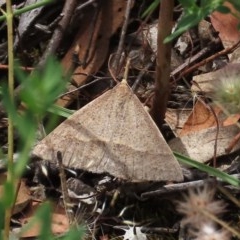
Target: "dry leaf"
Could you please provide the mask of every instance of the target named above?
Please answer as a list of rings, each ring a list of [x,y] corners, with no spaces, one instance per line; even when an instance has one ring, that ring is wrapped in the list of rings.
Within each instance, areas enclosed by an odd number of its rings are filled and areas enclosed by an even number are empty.
[[[184,124],[188,118],[192,110],[193,109],[187,108],[183,108],[185,109],[167,109],[167,111],[165,115],[165,120],[170,127],[176,137],[179,136],[180,131],[181,133],[181,128],[182,130]]]
[[[200,100],[198,100],[194,106],[192,111],[190,115],[184,125],[182,130],[179,135],[180,136],[182,136],[192,132],[196,132],[211,127],[218,125],[216,123],[216,118],[210,108],[209,108]],[[220,109],[216,107],[217,108],[213,109],[217,117],[221,110]]]
[[[179,138],[172,139],[169,143],[169,145],[172,150],[177,152],[183,155],[191,158],[195,160],[203,163],[209,161],[213,157],[214,153],[214,148],[217,130],[216,126],[211,128],[205,129],[198,132],[192,132],[192,133]],[[234,125],[231,126],[221,127],[220,126],[217,144],[217,157],[226,154],[225,150],[228,146],[231,141],[234,137],[239,131],[238,127]],[[240,148],[240,141],[235,146],[233,150],[234,151]]]
[[[193,77],[193,82],[197,83],[196,84],[192,84],[191,89],[192,92],[197,92],[201,91],[205,93],[206,94],[212,93],[212,87],[214,82],[218,81],[219,77],[219,72],[222,70],[217,70],[217,71],[206,73],[194,76]]]
[[[240,120],[240,114],[233,114],[235,115],[231,115],[227,117],[228,118],[224,120],[223,125],[223,126],[227,126],[235,124]]]
[[[231,47],[233,44],[240,40],[240,33],[237,27],[239,23],[239,19],[234,16],[230,12],[229,14],[225,14],[215,11],[210,16],[211,21],[213,26],[218,33],[219,31],[219,36],[225,48]],[[224,4],[228,7],[229,7],[232,12],[237,12],[229,2],[225,2]]]
[[[65,209],[62,208],[58,206],[54,208],[54,210],[52,214],[52,224],[51,228],[54,235],[66,233],[69,229],[69,222],[67,217],[65,213]],[[21,238],[34,237],[35,237],[39,236],[40,230],[40,223],[36,222],[27,230],[22,233],[21,234]],[[41,204],[37,202],[33,202],[30,209],[29,210],[20,220],[22,222],[23,226],[32,220],[32,218],[37,209]]]
[[[79,51],[78,56],[79,60],[83,60],[85,54],[89,49],[89,62],[85,69],[81,66],[76,68],[73,74],[73,81],[79,86],[83,84],[87,79],[89,74],[95,74],[100,68],[106,59],[108,51],[110,38],[115,31],[119,28],[122,23],[124,19],[124,15],[127,2],[126,1],[118,0],[114,1],[110,0],[103,1],[99,10],[98,18],[95,26],[91,45],[88,50],[88,42],[89,44],[92,29],[90,26],[93,20],[93,9],[88,10],[84,15],[85,17],[74,40],[72,45],[62,61],[62,63],[66,71],[70,70],[72,63],[73,54],[77,46],[79,47]],[[63,99],[59,99],[56,103],[61,106],[66,106],[70,104],[73,99],[73,95],[66,95]],[[73,86],[69,84],[67,91],[72,90]]]
[[[23,211],[28,205],[31,201],[32,200],[31,197],[30,192],[27,186],[26,185],[25,181],[22,179],[20,183],[20,186],[17,197],[13,212],[13,214],[16,214]]]
[[[31,197],[29,191],[29,190],[26,185],[24,180],[22,180],[21,179],[20,186],[17,197],[15,205],[14,204],[13,214],[16,214],[23,211],[28,205],[31,201]],[[7,179],[7,177],[6,173],[1,173],[0,176],[0,197],[2,196],[3,192],[3,185]],[[18,183],[18,182],[16,182],[15,185],[16,188]]]

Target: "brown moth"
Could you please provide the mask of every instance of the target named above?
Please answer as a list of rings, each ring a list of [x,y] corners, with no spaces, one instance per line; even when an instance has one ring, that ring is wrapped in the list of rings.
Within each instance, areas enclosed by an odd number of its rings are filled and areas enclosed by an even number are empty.
[[[56,155],[57,151],[61,151],[63,155],[63,163],[65,166],[77,168],[96,173],[108,173],[114,176],[134,182],[151,181],[182,181],[183,177],[181,169],[172,152],[151,117],[145,110],[139,100],[132,91],[125,80],[124,80],[116,86],[88,104],[76,112],[56,128],[52,132],[36,145],[32,153],[46,160],[54,161],[52,155]]]

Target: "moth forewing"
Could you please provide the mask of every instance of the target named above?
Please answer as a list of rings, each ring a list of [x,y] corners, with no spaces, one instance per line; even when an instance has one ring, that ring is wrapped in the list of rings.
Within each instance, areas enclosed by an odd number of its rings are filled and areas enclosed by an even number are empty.
[[[48,159],[50,149],[47,143],[51,141],[54,151],[61,151],[63,154],[63,163],[68,166],[83,169],[91,172],[100,173],[107,172],[113,176],[134,181],[183,181],[183,176],[180,167],[172,152],[155,124],[148,113],[144,109],[141,103],[131,90],[125,80],[116,86],[88,104],[76,112],[61,124],[34,148],[33,153],[44,159]]]

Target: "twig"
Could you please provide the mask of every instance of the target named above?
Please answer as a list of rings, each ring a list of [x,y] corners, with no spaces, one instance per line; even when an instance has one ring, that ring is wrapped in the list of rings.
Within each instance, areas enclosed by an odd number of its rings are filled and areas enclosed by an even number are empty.
[[[8,88],[10,100],[13,104],[14,100],[14,63],[13,42],[13,13],[12,4],[11,0],[7,0],[6,3],[6,13],[4,14],[6,18],[7,22],[7,28],[8,50],[8,66],[9,64],[8,73]],[[14,129],[13,120],[11,115],[9,115],[8,118],[8,163],[7,180],[8,184],[12,184],[12,190],[15,195],[16,193],[14,183],[13,159],[14,149]],[[4,238],[5,240],[9,239],[10,226],[10,222],[12,210],[14,202],[13,203],[14,199],[10,197],[11,201],[7,208],[5,209],[4,234]]]
[[[230,153],[234,147],[240,139],[240,132],[235,136],[234,137],[231,141],[227,148],[225,150],[226,153]]]
[[[216,134],[214,144],[214,148],[213,163],[213,167],[216,168],[217,166],[217,151],[218,143],[219,129],[220,125],[219,127],[219,121],[217,116],[212,106],[210,105],[208,105],[209,108],[214,116],[216,123],[217,127],[216,125],[217,129],[216,127]]]
[[[34,70],[34,68],[32,67],[28,67],[20,66],[19,68],[22,70],[30,72]],[[0,65],[0,69],[4,70],[7,69],[5,70],[9,69],[9,65],[1,64]]]
[[[76,8],[76,11],[79,11],[91,4],[95,3],[97,1],[95,0],[88,0],[88,1],[82,4]]]
[[[147,227],[143,226],[142,228],[141,226],[141,232],[146,233],[156,234],[163,233],[175,233],[179,231],[179,227],[177,226],[172,228],[156,227]]]
[[[171,34],[172,26],[172,21],[174,5],[174,0],[162,0],[160,4],[159,20],[158,29],[158,46],[156,63],[156,73],[155,84],[156,90],[151,109],[150,113],[158,127],[161,128],[164,120],[167,106],[168,99],[170,91],[170,76],[171,54],[171,43],[164,43],[164,39]]]
[[[98,78],[92,81],[81,86],[77,88],[62,94],[57,97],[60,98],[61,98],[65,96],[76,92],[93,84],[99,81],[105,80],[106,79],[110,79],[108,80],[112,79],[108,77],[101,77],[103,78]]]
[[[126,64],[123,78],[124,79],[127,81],[128,77],[128,75],[130,64],[131,59],[129,58],[128,57]]]
[[[181,192],[188,189],[192,187],[200,187],[205,185],[206,183],[211,184],[216,182],[216,179],[212,178],[208,178],[210,179],[199,180],[190,182],[173,184],[166,185],[159,189],[154,191],[146,192],[141,194],[141,198],[143,198],[154,197],[163,195],[173,193]]]
[[[216,168],[217,156],[218,137],[219,135],[219,121],[217,116],[212,106],[207,104],[199,98],[198,100],[202,102],[203,105],[204,103],[204,107],[205,105],[207,109],[208,108],[213,115],[216,123],[216,134],[214,142],[214,146],[213,161],[213,167]],[[196,81],[192,81],[195,86],[198,87],[200,91],[204,94],[204,93],[199,85]]]
[[[223,194],[233,203],[239,208],[240,208],[240,203],[239,199],[238,199],[235,197],[234,196],[232,193],[230,193],[228,189],[223,187],[220,185],[219,184],[218,189],[221,193],[222,191],[222,195]]]
[[[113,65],[114,75],[116,76],[118,72],[117,72],[119,64],[121,59],[121,55],[123,51],[124,42],[127,29],[129,18],[132,2],[132,0],[128,0],[126,9],[125,13],[125,17],[121,33],[120,40],[119,42],[117,51],[116,56],[114,60]]]
[[[34,27],[39,30],[47,34],[51,34],[53,32],[51,32],[58,24],[61,19],[62,19],[63,15],[61,14],[53,20],[49,25],[39,24],[41,23],[36,23]]]
[[[59,166],[59,175],[61,182],[62,194],[63,198],[63,202],[65,209],[65,211],[68,217],[70,225],[74,223],[74,215],[72,209],[70,207],[71,204],[66,184],[66,178],[62,161],[62,154],[59,150],[57,153],[57,159]]]
[[[217,223],[225,229],[226,229],[239,239],[240,237],[240,232],[232,227],[228,224],[220,219],[213,214],[209,212],[211,211],[207,211],[203,209],[202,208],[202,213],[207,217],[212,220],[212,221]]]
[[[191,64],[195,62],[200,58],[201,58],[208,53],[211,49],[211,45],[209,46],[208,46],[202,49],[196,54],[193,56],[192,56],[185,60],[185,62],[178,67],[172,71],[170,76],[175,79],[174,75],[175,76],[176,76],[180,73],[186,68],[190,66]]]
[[[192,187],[199,187],[203,186],[207,183],[208,184],[215,184],[217,180],[219,182],[224,182],[222,179],[218,178],[217,179],[213,178],[209,178],[207,179],[206,179],[194,181],[182,183],[172,184],[166,185],[159,189],[158,190],[146,192],[141,194],[141,198],[145,198],[152,197],[160,196],[166,194],[181,192],[188,189]],[[240,178],[240,174],[233,174],[229,176],[232,176],[239,179]]]
[[[142,70],[141,70],[136,79],[132,87],[132,91],[135,92],[142,78],[149,68],[153,66],[154,62],[155,61],[152,61],[148,63],[146,67]]]
[[[61,42],[64,32],[68,26],[72,15],[75,9],[77,2],[77,0],[69,0],[65,2],[65,4],[62,13],[63,16],[59,23],[59,25],[54,32],[52,37],[41,59],[38,65],[39,68],[43,67],[48,57],[49,56],[55,53],[56,50]]]
[[[234,44],[230,47],[223,50],[207,58],[185,70],[177,77],[174,77],[174,75],[172,75],[172,78],[176,81],[182,78],[183,77],[199,68],[201,66],[205,65],[207,63],[212,61],[216,58],[220,56],[228,54],[232,52],[237,48],[238,48],[240,44],[240,40]]]
[[[110,63],[113,56],[112,54],[111,54],[108,61],[108,69],[111,76],[116,83],[120,82],[116,79],[116,77],[112,70],[111,65]]]

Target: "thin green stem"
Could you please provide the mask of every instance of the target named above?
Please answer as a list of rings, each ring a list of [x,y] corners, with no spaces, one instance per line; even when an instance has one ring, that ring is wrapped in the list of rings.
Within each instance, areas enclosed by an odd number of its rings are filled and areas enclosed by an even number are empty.
[[[14,71],[13,69],[14,65],[13,44],[13,13],[11,0],[7,0],[6,3],[6,12],[7,26],[8,48],[8,66],[9,64],[8,73],[8,84],[9,94],[12,102],[14,99]],[[14,187],[13,166],[13,153],[14,149],[13,136],[13,120],[9,114],[8,119],[8,165],[7,178],[7,182],[8,182]],[[5,213],[4,238],[5,240],[9,239],[10,224],[11,214],[11,209],[12,205],[10,207],[6,208]]]
[[[28,11],[30,11],[34,9],[39,7],[44,6],[54,1],[52,0],[43,0],[43,1],[27,6],[20,9],[18,9],[13,12],[13,16],[17,16],[22,14]],[[6,15],[2,15],[4,16],[0,16],[0,21],[2,21],[6,19]]]

